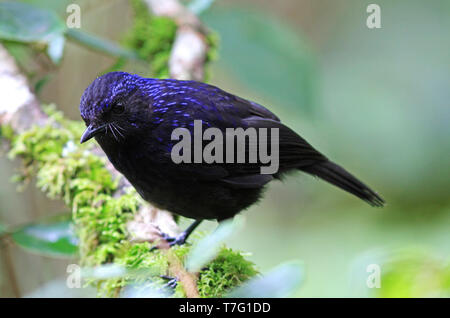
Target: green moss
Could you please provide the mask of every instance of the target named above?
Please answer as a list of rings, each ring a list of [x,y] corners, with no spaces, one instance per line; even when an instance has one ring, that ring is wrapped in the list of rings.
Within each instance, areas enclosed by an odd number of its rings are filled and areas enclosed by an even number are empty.
[[[240,252],[234,251],[232,249],[224,247],[217,256],[199,275],[198,286],[199,292],[201,297],[222,297],[228,291],[234,287],[238,286],[243,282],[258,274],[258,272],[255,268],[253,263],[245,259]]]
[[[98,296],[117,297],[121,288],[131,283],[151,281],[162,285],[165,281],[158,276],[169,275],[169,262],[166,254],[158,250],[151,251],[151,243],[132,243],[127,239],[128,235],[126,226],[141,202],[134,189],[130,188],[120,196],[111,196],[118,188],[118,180],[114,179],[105,167],[106,159],[96,156],[89,151],[94,143],[79,144],[79,139],[85,126],[82,122],[66,120],[52,105],[45,108],[50,117],[46,126],[34,126],[29,130],[15,136],[2,127],[2,135],[11,137],[10,158],[21,157],[23,161],[22,169],[15,179],[23,184],[35,175],[38,187],[52,199],[61,198],[71,208],[79,242],[80,265],[88,267],[93,267],[104,264],[111,263],[124,266],[131,271],[142,270],[147,274],[137,277],[132,273],[120,278],[97,280],[90,281],[98,287]],[[240,253],[224,248],[216,259],[207,266],[199,275],[199,289],[201,297],[215,297],[223,295],[229,289],[257,274],[252,263],[244,259]],[[183,263],[191,248],[188,244],[170,249],[176,257]],[[178,284],[172,297],[185,297],[182,286]]]
[[[177,24],[172,19],[162,16],[152,16],[149,11],[145,3],[141,0],[132,0],[131,2],[134,13],[134,17],[133,24],[123,41],[123,45],[137,52],[139,57],[147,61],[150,65],[150,70],[147,76],[158,78],[166,78],[170,77],[168,64],[172,47],[176,36],[177,28]],[[217,33],[209,32],[206,36],[206,43],[208,46],[208,50],[205,61],[205,78],[208,78],[208,64],[217,58],[218,54],[218,45],[219,39]],[[119,60],[114,67],[117,71],[122,65]]]
[[[114,180],[109,172],[105,167],[106,160],[92,154],[88,151],[91,145],[80,145],[78,141],[84,128],[82,122],[65,120],[61,113],[55,111],[53,107],[47,107],[46,111],[51,116],[48,124],[44,126],[34,126],[29,130],[12,138],[9,156],[13,158],[19,156],[23,159],[23,168],[14,179],[23,183],[31,179],[34,174],[37,178],[37,186],[52,199],[61,198],[72,209],[75,223],[77,227],[77,233],[80,238],[80,246],[81,264],[91,266],[98,265],[110,260],[121,247],[121,243],[126,237],[125,225],[139,205],[139,199],[132,189],[122,196],[116,198],[111,195],[118,187],[118,180]]]
[[[0,141],[3,139],[1,138],[9,140],[13,138],[14,134],[14,132],[11,126],[9,125],[1,125],[0,128]]]
[[[133,24],[128,33],[124,39],[124,45],[136,51],[139,57],[149,62],[151,70],[148,75],[159,78],[166,78],[169,76],[168,63],[173,42],[175,38],[177,27],[176,23],[168,17],[159,17],[151,16],[146,5],[140,0],[131,1],[134,13],[134,19]]]

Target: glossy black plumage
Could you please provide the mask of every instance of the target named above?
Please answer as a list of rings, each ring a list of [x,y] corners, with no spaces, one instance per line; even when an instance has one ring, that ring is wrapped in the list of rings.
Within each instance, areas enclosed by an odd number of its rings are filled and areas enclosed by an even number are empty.
[[[225,219],[233,216],[256,202],[259,198],[265,185],[273,179],[279,178],[288,171],[299,170],[318,177],[351,193],[374,206],[381,206],[385,203],[382,198],[342,168],[330,161],[289,128],[283,125],[275,115],[260,105],[228,93],[216,87],[202,83],[189,81],[147,79],[121,72],[113,72],[99,77],[87,88],[82,97],[80,105],[80,112],[89,129],[82,138],[82,142],[94,136],[116,169],[122,173],[132,184],[143,198],[158,207],[193,219]],[[169,153],[176,142],[171,140],[172,131],[179,126],[193,131],[193,120],[202,120],[204,127],[216,127],[223,131],[227,128],[235,127],[279,128],[279,171],[272,175],[260,175],[260,164],[216,164],[197,163],[174,164]]]

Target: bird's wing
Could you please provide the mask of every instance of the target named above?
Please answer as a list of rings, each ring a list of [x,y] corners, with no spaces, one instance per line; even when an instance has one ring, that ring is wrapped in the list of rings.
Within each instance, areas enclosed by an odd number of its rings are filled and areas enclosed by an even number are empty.
[[[270,111],[261,105],[257,103],[241,98],[237,96],[234,96],[236,102],[234,103],[234,107],[237,107],[245,117],[245,118],[255,116],[260,118],[264,118],[274,120],[279,122],[280,121],[278,117]]]
[[[269,132],[268,140],[270,145],[270,132],[271,128],[278,129],[279,135],[279,168],[280,172],[291,169],[312,164],[318,161],[323,161],[327,159],[293,131],[281,123],[276,115],[260,105],[228,93],[216,87],[202,83],[190,82],[188,86],[192,88],[189,96],[179,98],[175,106],[171,109],[165,110],[164,119],[160,127],[167,125],[167,129],[158,129],[165,134],[164,140],[170,139],[169,130],[173,130],[173,118],[177,118],[177,125],[188,129],[193,132],[192,124],[195,119],[201,119],[204,124],[203,128],[210,127],[217,127],[223,132],[228,128],[267,128]],[[211,164],[201,163],[180,164],[177,169],[181,175],[207,181],[220,181],[232,187],[239,188],[260,188],[279,174],[265,175],[261,174],[262,163],[256,163],[215,163]],[[176,116],[177,111],[188,116]],[[246,158],[248,158],[249,148],[247,144],[246,151]]]
[[[244,119],[244,121],[249,127],[260,128],[277,129],[279,136],[279,145],[280,167],[285,168],[299,167],[306,166],[319,161],[325,161],[329,160],[325,156],[315,149],[304,139],[291,129],[280,122],[272,119],[264,118],[254,116]]]
[[[247,127],[274,129],[278,129],[278,162],[279,168],[278,172],[273,175],[269,175],[261,174],[261,169],[264,165],[260,163],[254,164],[236,164],[226,165],[225,168],[230,175],[222,179],[234,187],[248,187],[254,184],[261,186],[265,184],[275,177],[279,176],[281,173],[291,169],[300,168],[329,160],[315,149],[295,132],[278,121],[257,116],[253,116],[243,120]],[[271,139],[269,135],[268,144],[271,145]]]
[[[217,103],[220,107],[221,114],[221,118],[233,117],[227,123],[231,123],[235,122],[235,118],[239,117],[239,127],[247,128],[251,127],[256,129],[265,128],[269,131],[268,140],[269,146],[271,141],[270,134],[271,129],[277,129],[279,134],[278,138],[279,156],[279,173],[273,175],[261,174],[261,168],[263,165],[259,162],[254,164],[250,163],[240,164],[226,164],[221,166],[227,171],[228,176],[220,179],[231,186],[238,188],[261,187],[286,170],[304,167],[320,162],[328,161],[328,159],[314,148],[304,139],[291,129],[281,123],[278,117],[266,108],[254,102],[223,92],[230,100],[225,103],[221,102],[224,98],[220,95],[216,95]],[[219,125],[223,124],[215,117],[209,119],[215,124]],[[249,148],[247,145],[246,150],[246,158],[249,158]]]

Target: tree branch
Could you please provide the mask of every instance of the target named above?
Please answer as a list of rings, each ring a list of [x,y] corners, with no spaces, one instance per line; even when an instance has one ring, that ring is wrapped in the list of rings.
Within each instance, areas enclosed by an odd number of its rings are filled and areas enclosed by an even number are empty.
[[[175,0],[144,0],[154,15],[171,17],[178,25],[177,34],[173,44],[169,64],[170,77],[177,79],[191,79],[201,81],[204,76],[204,65],[208,48],[205,35],[206,31],[196,16]],[[47,115],[42,111],[40,103],[32,91],[26,78],[20,71],[16,63],[4,47],[0,43],[0,97],[3,101],[0,105],[0,125],[8,125],[17,134],[29,129],[34,125],[45,125],[48,121]],[[143,205],[135,216],[127,225],[127,229],[130,235],[130,241],[153,241],[161,238],[161,231],[170,235],[176,235],[179,230],[170,212],[159,210],[150,206]],[[187,297],[198,297],[198,292],[196,286],[196,277],[186,271],[176,257],[169,257],[169,271],[184,285]],[[125,192],[127,188],[131,186],[125,178],[121,177],[108,160],[107,169],[115,177],[120,177],[120,184],[116,195],[120,195]],[[105,156],[102,150],[97,146],[91,151],[100,156]]]
[[[176,37],[172,49],[169,61],[169,70],[171,78],[182,80],[193,80],[202,81],[204,78],[204,65],[208,48],[205,36],[207,32],[205,28],[194,14],[183,6],[176,0],[145,0],[146,4],[155,15],[162,16],[166,16],[173,19],[178,25]]]
[[[41,110],[40,105],[37,99],[30,89],[27,79],[20,71],[13,57],[9,55],[8,51],[0,44],[0,97],[2,101],[0,104],[0,125],[9,125],[15,132],[20,133],[30,128],[34,124],[40,125],[44,124],[46,120],[46,116]]]

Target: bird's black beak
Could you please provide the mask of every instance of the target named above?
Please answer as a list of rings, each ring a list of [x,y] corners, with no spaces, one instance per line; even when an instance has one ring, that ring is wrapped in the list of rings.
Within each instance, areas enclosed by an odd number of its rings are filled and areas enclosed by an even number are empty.
[[[80,142],[81,143],[83,143],[94,137],[96,135],[106,130],[104,125],[97,127],[92,126],[94,125],[89,125],[81,137]]]

